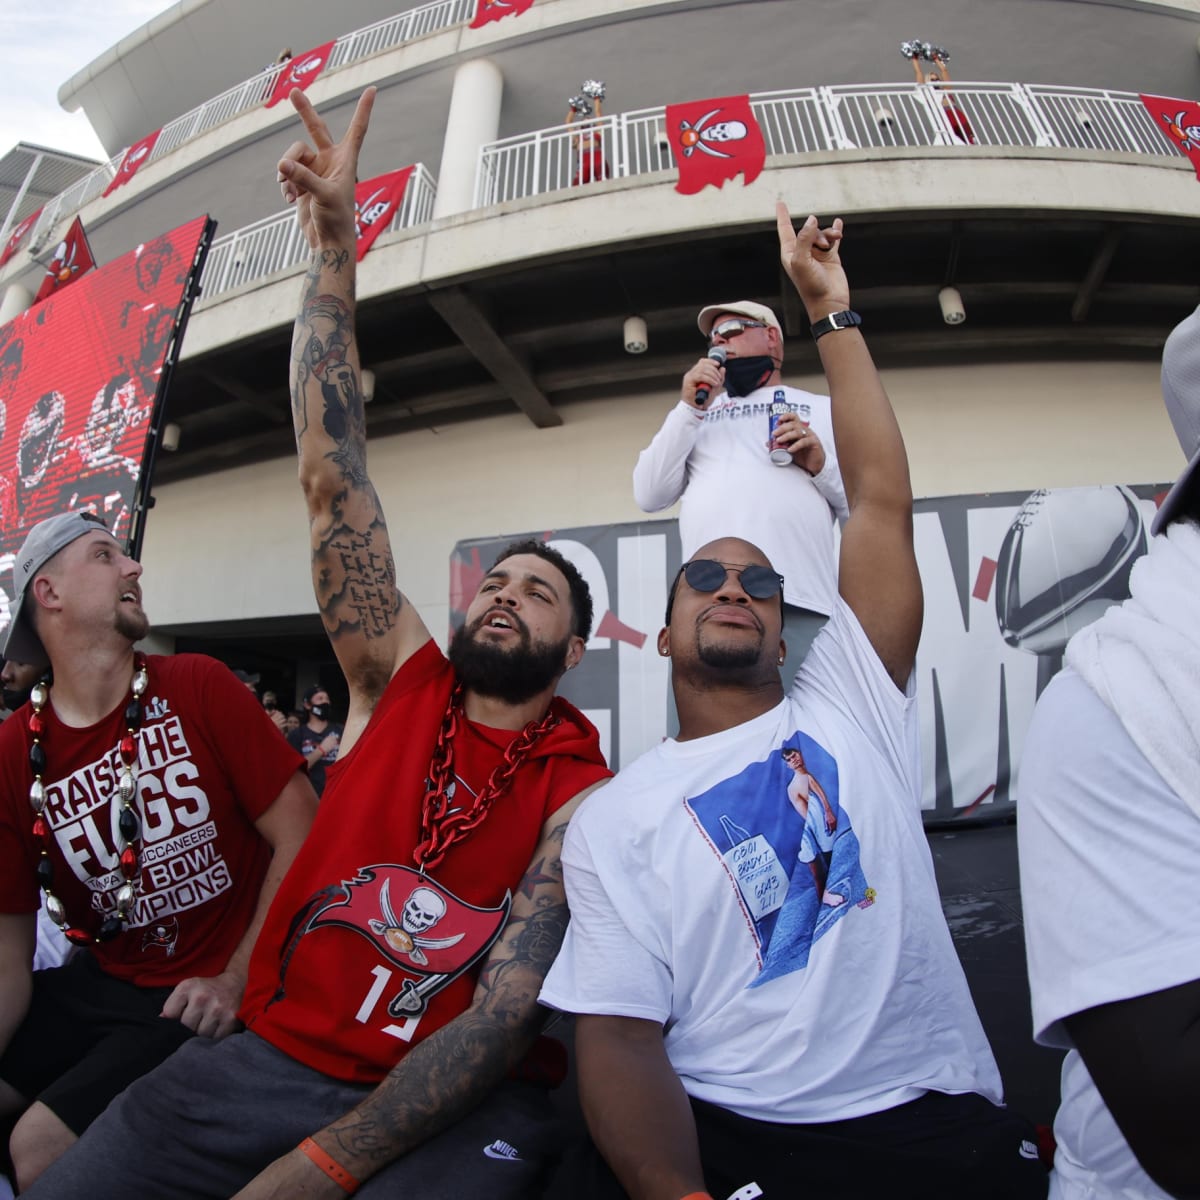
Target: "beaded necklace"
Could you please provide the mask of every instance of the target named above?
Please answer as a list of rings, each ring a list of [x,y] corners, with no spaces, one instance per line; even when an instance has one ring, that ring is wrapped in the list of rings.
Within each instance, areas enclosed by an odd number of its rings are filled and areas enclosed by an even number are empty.
[[[517,771],[527,759],[541,737],[559,724],[562,718],[550,711],[540,722],[530,721],[507,748],[502,759],[468,807],[450,813],[449,788],[454,779],[453,760],[453,740],[465,715],[462,705],[463,687],[459,682],[451,693],[432,756],[422,804],[420,840],[414,851],[414,861],[422,873],[437,866],[452,845],[463,838],[485,819],[495,801],[509,789]]]
[[[28,755],[33,774],[29,797],[34,816],[32,832],[40,847],[41,855],[36,868],[37,880],[44,892],[46,912],[73,945],[108,942],[123,932],[136,898],[140,859],[141,824],[132,803],[136,794],[137,736],[143,717],[142,697],[148,685],[145,656],[138,651],[134,657],[134,672],[131,688],[132,696],[123,712],[126,729],[117,746],[121,768],[112,799],[119,804],[118,829],[125,844],[119,855],[119,867],[124,880],[116,894],[116,911],[103,920],[94,938],[79,926],[68,924],[65,906],[52,890],[54,866],[49,854],[52,835],[45,815],[46,793],[43,778],[48,762],[41,741],[47,730],[43,710],[50,696],[49,676],[36,683],[30,695],[31,711],[27,725],[33,738]]]

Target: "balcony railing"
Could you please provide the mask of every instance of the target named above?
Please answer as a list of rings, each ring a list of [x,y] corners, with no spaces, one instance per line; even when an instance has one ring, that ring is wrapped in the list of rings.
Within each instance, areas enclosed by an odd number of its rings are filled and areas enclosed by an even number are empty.
[[[470,20],[477,0],[437,0],[338,37],[325,68],[327,72],[388,51],[395,47]],[[156,161],[215,127],[247,111],[261,106],[271,94],[279,74],[288,64],[272,66],[165,125],[145,163]],[[125,150],[46,204],[28,240],[32,249],[44,243],[58,224],[101,194],[119,169]]]
[[[257,282],[307,261],[310,251],[299,230],[294,211],[289,209],[223,236],[213,241],[201,279],[201,293],[197,308],[212,302],[215,298],[249,283]],[[401,204],[385,233],[413,227],[431,220],[437,185],[423,164],[417,164],[412,172]]]
[[[905,146],[1057,147],[1076,150],[1125,152],[1157,157],[1182,157],[1181,152],[1160,130],[1135,94],[1093,89],[1007,83],[964,83],[939,91],[927,85],[898,83],[800,89],[752,95],[751,106],[763,133],[768,155]],[[606,177],[624,177],[668,170],[674,165],[663,107],[597,118],[510,137],[481,147],[474,198],[477,208],[559,190],[579,188]],[[588,149],[589,137],[599,149],[594,159]]]

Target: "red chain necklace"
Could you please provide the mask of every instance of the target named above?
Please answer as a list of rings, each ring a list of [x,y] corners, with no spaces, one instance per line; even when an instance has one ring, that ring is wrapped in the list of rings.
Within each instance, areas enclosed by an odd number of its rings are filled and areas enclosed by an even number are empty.
[[[484,821],[496,800],[510,788],[514,777],[542,736],[562,722],[557,714],[549,711],[540,722],[530,721],[512,741],[485,784],[474,797],[470,807],[451,812],[448,791],[454,780],[453,759],[453,740],[465,715],[462,704],[463,686],[459,682],[451,693],[432,756],[422,806],[419,842],[413,853],[415,864],[423,873],[439,865],[449,848]]]
[[[143,720],[142,698],[149,684],[145,656],[138,651],[134,657],[134,673],[131,685],[131,696],[123,715],[126,731],[116,746],[120,763],[111,802],[119,808],[116,825],[124,844],[118,858],[118,867],[125,881],[117,890],[115,911],[103,919],[94,938],[79,925],[69,925],[64,904],[53,892],[54,865],[50,855],[53,837],[44,812],[47,800],[44,776],[47,766],[45,750],[41,743],[47,728],[43,710],[50,696],[49,676],[37,683],[31,693],[28,726],[32,738],[29,760],[33,776],[29,797],[34,817],[31,830],[41,849],[35,875],[44,892],[46,912],[71,943],[79,946],[110,941],[125,929],[137,897],[140,860],[141,824],[134,806],[138,758],[137,735]]]

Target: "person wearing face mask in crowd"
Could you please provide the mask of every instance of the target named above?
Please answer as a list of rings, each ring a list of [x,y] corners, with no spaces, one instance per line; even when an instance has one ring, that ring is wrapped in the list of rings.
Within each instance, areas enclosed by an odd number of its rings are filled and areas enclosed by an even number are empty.
[[[634,499],[645,512],[657,512],[681,500],[679,523],[682,556],[685,562],[715,527],[759,546],[785,577],[785,681],[792,679],[814,637],[832,611],[838,589],[833,520],[847,518],[848,509],[834,444],[829,398],[782,384],[783,332],[775,313],[765,305],[745,300],[709,305],[701,310],[696,321],[711,349],[683,375],[680,399],[639,459],[633,473]],[[772,439],[768,433],[772,407],[779,414]]]
[[[330,722],[332,707],[328,692],[317,684],[307,690],[303,699],[306,722],[288,735],[288,742],[304,756],[308,766],[310,780],[318,798],[323,794],[327,767],[336,760],[343,730],[343,725]]]

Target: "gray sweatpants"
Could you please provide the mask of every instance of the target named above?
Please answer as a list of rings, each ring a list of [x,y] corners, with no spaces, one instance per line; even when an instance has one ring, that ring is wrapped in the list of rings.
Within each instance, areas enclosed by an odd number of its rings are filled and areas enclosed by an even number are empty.
[[[130,1196],[169,1200],[227,1200],[268,1164],[357,1105],[373,1088],[335,1080],[300,1064],[252,1033],[242,1032],[219,1041],[195,1037],[161,1065],[119,1095],[76,1145],[21,1196],[30,1200],[129,1200]],[[532,1192],[547,1156],[558,1149],[560,1130],[545,1091],[531,1085],[507,1082],[457,1124],[388,1166],[363,1184],[356,1195],[372,1200],[384,1197],[420,1197],[424,1200],[460,1200],[464,1197],[517,1198]]]

